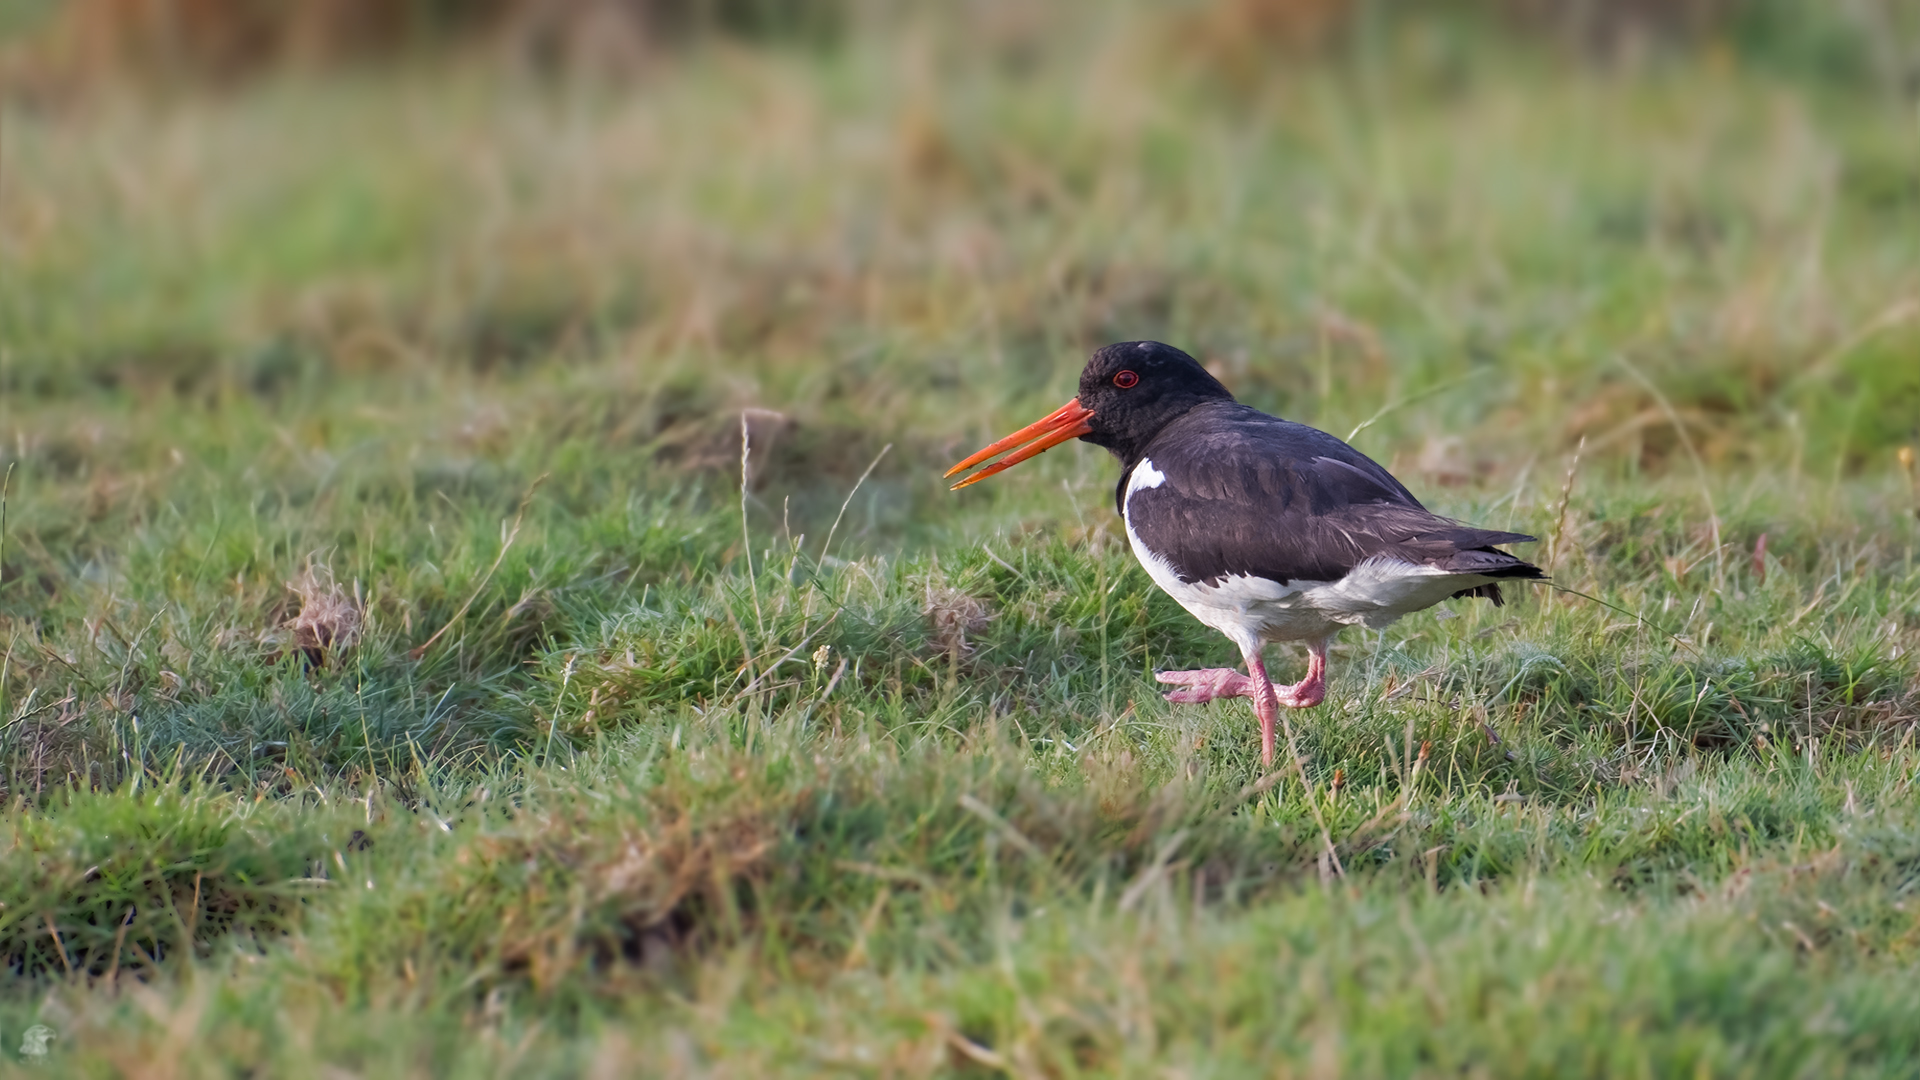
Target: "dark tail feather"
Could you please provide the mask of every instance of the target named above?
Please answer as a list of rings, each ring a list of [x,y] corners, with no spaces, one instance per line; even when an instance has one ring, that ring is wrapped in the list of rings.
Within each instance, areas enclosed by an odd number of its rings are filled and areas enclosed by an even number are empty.
[[[1461,552],[1455,559],[1449,561],[1448,569],[1457,569],[1486,577],[1527,580],[1545,580],[1547,576],[1537,566],[1490,547]],[[1483,597],[1491,600],[1496,607],[1505,605],[1498,583],[1487,583],[1454,593],[1454,598]]]
[[[1538,580],[1546,576],[1538,567],[1494,546],[1498,544],[1535,542],[1537,538],[1524,534],[1457,526],[1412,537],[1404,543],[1410,558],[1453,574],[1485,578]],[[1504,599],[1498,584],[1488,582],[1452,593],[1455,598],[1484,597],[1503,607]]]

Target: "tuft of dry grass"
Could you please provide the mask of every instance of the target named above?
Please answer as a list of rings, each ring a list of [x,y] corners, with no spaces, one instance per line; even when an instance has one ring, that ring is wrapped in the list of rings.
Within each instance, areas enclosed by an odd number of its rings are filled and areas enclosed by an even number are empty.
[[[285,587],[299,600],[299,609],[283,626],[292,633],[292,648],[301,652],[311,666],[324,667],[352,648],[359,640],[365,615],[357,585],[352,595],[334,581],[330,570],[321,566],[311,565]]]
[[[932,642],[944,654],[957,655],[972,651],[967,641],[970,635],[976,636],[985,631],[992,621],[992,610],[982,599],[952,586],[928,584],[923,611],[929,625]]]

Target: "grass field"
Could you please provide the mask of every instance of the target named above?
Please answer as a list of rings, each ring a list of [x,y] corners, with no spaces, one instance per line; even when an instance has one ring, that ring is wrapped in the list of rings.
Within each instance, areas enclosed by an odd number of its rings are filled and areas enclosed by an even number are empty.
[[[1275,53],[1162,7],[983,7],[971,15],[896,15],[800,45],[693,44],[629,82],[551,81],[461,56],[203,91],[6,101],[0,113],[0,453],[9,467],[0,555],[0,1076],[1354,1075],[1910,1076],[1920,1071],[1920,486],[1900,448],[1920,441],[1920,108],[1896,68],[1916,38],[1811,12],[1775,40],[1688,42],[1612,66],[1460,20],[1364,18],[1320,56]],[[938,478],[947,463],[1063,401],[1091,347],[1157,337],[1201,355],[1245,401],[1350,437],[1442,513],[1543,538],[1525,552],[1576,593],[1511,589],[1508,607],[1461,602],[1339,641],[1328,705],[1290,717],[1298,763],[1263,776],[1247,705],[1167,706],[1151,672],[1238,659],[1151,585],[1118,531],[1107,455],[1075,444],[957,495]],[[20,1052],[33,1024],[51,1034],[45,1061]]]

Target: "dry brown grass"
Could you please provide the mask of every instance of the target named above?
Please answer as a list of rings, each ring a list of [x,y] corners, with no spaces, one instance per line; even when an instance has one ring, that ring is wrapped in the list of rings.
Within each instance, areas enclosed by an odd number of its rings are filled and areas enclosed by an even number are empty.
[[[360,636],[364,619],[363,604],[357,595],[350,594],[333,580],[330,569],[310,565],[298,578],[287,583],[287,588],[300,602],[299,610],[283,624],[292,634],[292,647],[304,655],[308,663],[314,666],[325,666],[331,658],[352,647]]]
[[[991,609],[981,599],[953,587],[928,585],[923,610],[929,624],[933,641],[942,653],[956,655],[971,651],[967,640],[969,635],[977,635],[987,629],[992,617]]]

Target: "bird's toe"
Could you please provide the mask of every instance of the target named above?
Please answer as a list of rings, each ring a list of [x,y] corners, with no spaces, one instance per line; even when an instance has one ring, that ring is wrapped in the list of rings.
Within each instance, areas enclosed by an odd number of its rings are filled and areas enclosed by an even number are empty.
[[[1216,695],[1208,688],[1195,688],[1169,692],[1163,695],[1168,702],[1178,704],[1205,704],[1215,699]]]
[[[1320,705],[1325,699],[1325,682],[1311,680],[1295,686],[1275,686],[1276,696],[1282,705],[1291,708],[1310,708]]]
[[[1218,684],[1239,674],[1231,669],[1218,668],[1214,669],[1202,669],[1156,672],[1155,676],[1158,681],[1165,684],[1197,686]]]
[[[1164,684],[1181,685],[1187,688],[1165,694],[1166,700],[1175,703],[1203,704],[1216,699],[1247,696],[1248,679],[1230,668],[1162,672],[1156,673],[1156,679]]]

